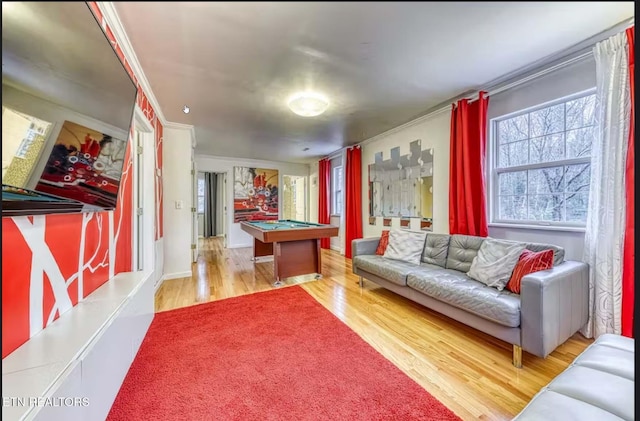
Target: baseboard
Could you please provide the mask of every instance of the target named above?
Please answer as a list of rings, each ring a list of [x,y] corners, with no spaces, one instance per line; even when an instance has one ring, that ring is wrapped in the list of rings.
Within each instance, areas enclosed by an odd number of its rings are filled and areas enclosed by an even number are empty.
[[[236,248],[244,248],[253,247],[253,245],[252,243],[249,243],[245,244],[241,244],[227,245],[227,248],[231,249]]]
[[[159,284],[167,280],[190,277],[192,276],[192,271],[190,270],[188,271],[179,272],[164,274],[162,277],[159,282]]]
[[[341,255],[344,255],[344,249],[339,247],[335,247],[331,246],[330,249],[337,252]]]

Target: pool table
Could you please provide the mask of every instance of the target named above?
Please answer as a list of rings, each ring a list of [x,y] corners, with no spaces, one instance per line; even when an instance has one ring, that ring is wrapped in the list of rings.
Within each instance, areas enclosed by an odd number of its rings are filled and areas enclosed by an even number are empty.
[[[316,273],[318,278],[321,274],[321,257],[320,238],[338,236],[338,226],[291,220],[275,220],[273,221],[241,221],[241,229],[254,237],[253,255],[254,259],[258,257],[274,255],[274,266],[275,286],[282,285],[282,278],[312,273]]]

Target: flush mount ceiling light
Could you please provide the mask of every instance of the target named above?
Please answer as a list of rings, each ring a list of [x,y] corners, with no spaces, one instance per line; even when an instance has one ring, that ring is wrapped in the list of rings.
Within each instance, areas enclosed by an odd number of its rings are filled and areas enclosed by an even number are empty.
[[[305,117],[312,117],[317,116],[325,112],[329,105],[329,101],[324,95],[314,92],[310,92],[302,92],[295,94],[289,98],[287,104],[291,111],[298,115]]]
[[[182,110],[184,114],[188,114],[190,112],[190,108],[186,105],[184,105],[183,110]]]

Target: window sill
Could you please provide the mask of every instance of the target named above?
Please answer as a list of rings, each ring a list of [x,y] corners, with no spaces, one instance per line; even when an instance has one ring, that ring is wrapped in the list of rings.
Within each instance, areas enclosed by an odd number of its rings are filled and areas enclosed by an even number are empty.
[[[503,223],[489,223],[488,226],[493,227],[515,229],[541,230],[553,231],[568,232],[577,232],[584,233],[587,229],[584,227],[570,227],[564,226],[542,225],[517,224]]]

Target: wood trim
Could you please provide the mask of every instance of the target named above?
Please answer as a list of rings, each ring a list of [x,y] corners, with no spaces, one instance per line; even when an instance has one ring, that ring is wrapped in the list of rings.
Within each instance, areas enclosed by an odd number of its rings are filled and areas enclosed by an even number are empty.
[[[339,228],[333,225],[313,226],[302,228],[297,228],[277,230],[263,230],[249,223],[242,221],[240,224],[242,230],[248,233],[257,239],[265,243],[272,242],[279,242],[315,239],[338,236]]]

